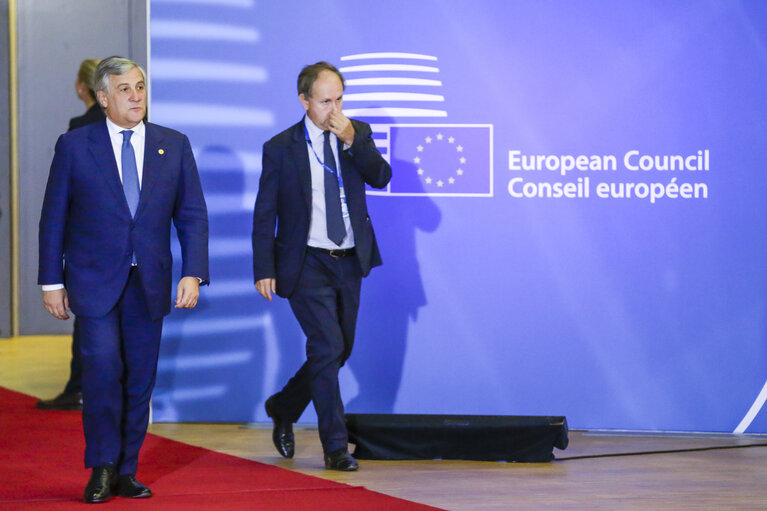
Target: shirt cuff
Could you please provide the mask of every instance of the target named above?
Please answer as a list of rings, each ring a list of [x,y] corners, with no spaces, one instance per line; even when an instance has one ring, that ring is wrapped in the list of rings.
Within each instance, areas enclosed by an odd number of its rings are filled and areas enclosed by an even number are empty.
[[[41,285],[42,291],[53,291],[61,289],[64,289],[65,286],[62,284],[51,284],[47,285]]]

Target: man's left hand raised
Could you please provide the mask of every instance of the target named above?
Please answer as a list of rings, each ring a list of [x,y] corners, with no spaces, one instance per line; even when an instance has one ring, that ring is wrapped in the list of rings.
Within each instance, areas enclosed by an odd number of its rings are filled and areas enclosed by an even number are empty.
[[[333,111],[328,118],[328,126],[331,132],[333,132],[341,141],[350,146],[353,144],[355,132],[354,128],[350,120],[339,111]]]

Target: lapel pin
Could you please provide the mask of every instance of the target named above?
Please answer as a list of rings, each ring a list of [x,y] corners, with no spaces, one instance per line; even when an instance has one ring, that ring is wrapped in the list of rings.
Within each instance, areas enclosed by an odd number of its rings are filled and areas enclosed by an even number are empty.
[[[165,151],[163,150],[165,149],[159,149],[158,152],[160,155],[163,155]]]

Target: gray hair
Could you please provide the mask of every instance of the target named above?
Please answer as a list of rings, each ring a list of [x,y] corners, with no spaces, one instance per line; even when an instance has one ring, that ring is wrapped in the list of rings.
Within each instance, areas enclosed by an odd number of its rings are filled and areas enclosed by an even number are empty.
[[[109,82],[110,75],[122,75],[134,68],[138,68],[146,83],[146,74],[140,66],[131,60],[117,56],[112,56],[101,61],[95,71],[93,82],[94,87],[96,91],[102,91],[108,94]]]

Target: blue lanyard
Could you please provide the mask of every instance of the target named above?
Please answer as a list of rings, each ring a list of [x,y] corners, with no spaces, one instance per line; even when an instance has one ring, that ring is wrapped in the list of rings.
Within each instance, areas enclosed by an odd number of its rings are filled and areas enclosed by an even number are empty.
[[[339,189],[343,187],[342,180],[340,173],[332,169],[325,164],[319,157],[315,149],[314,148],[311,140],[305,123],[304,122],[305,139],[315,156],[319,164],[328,172],[336,176],[338,181]]]

